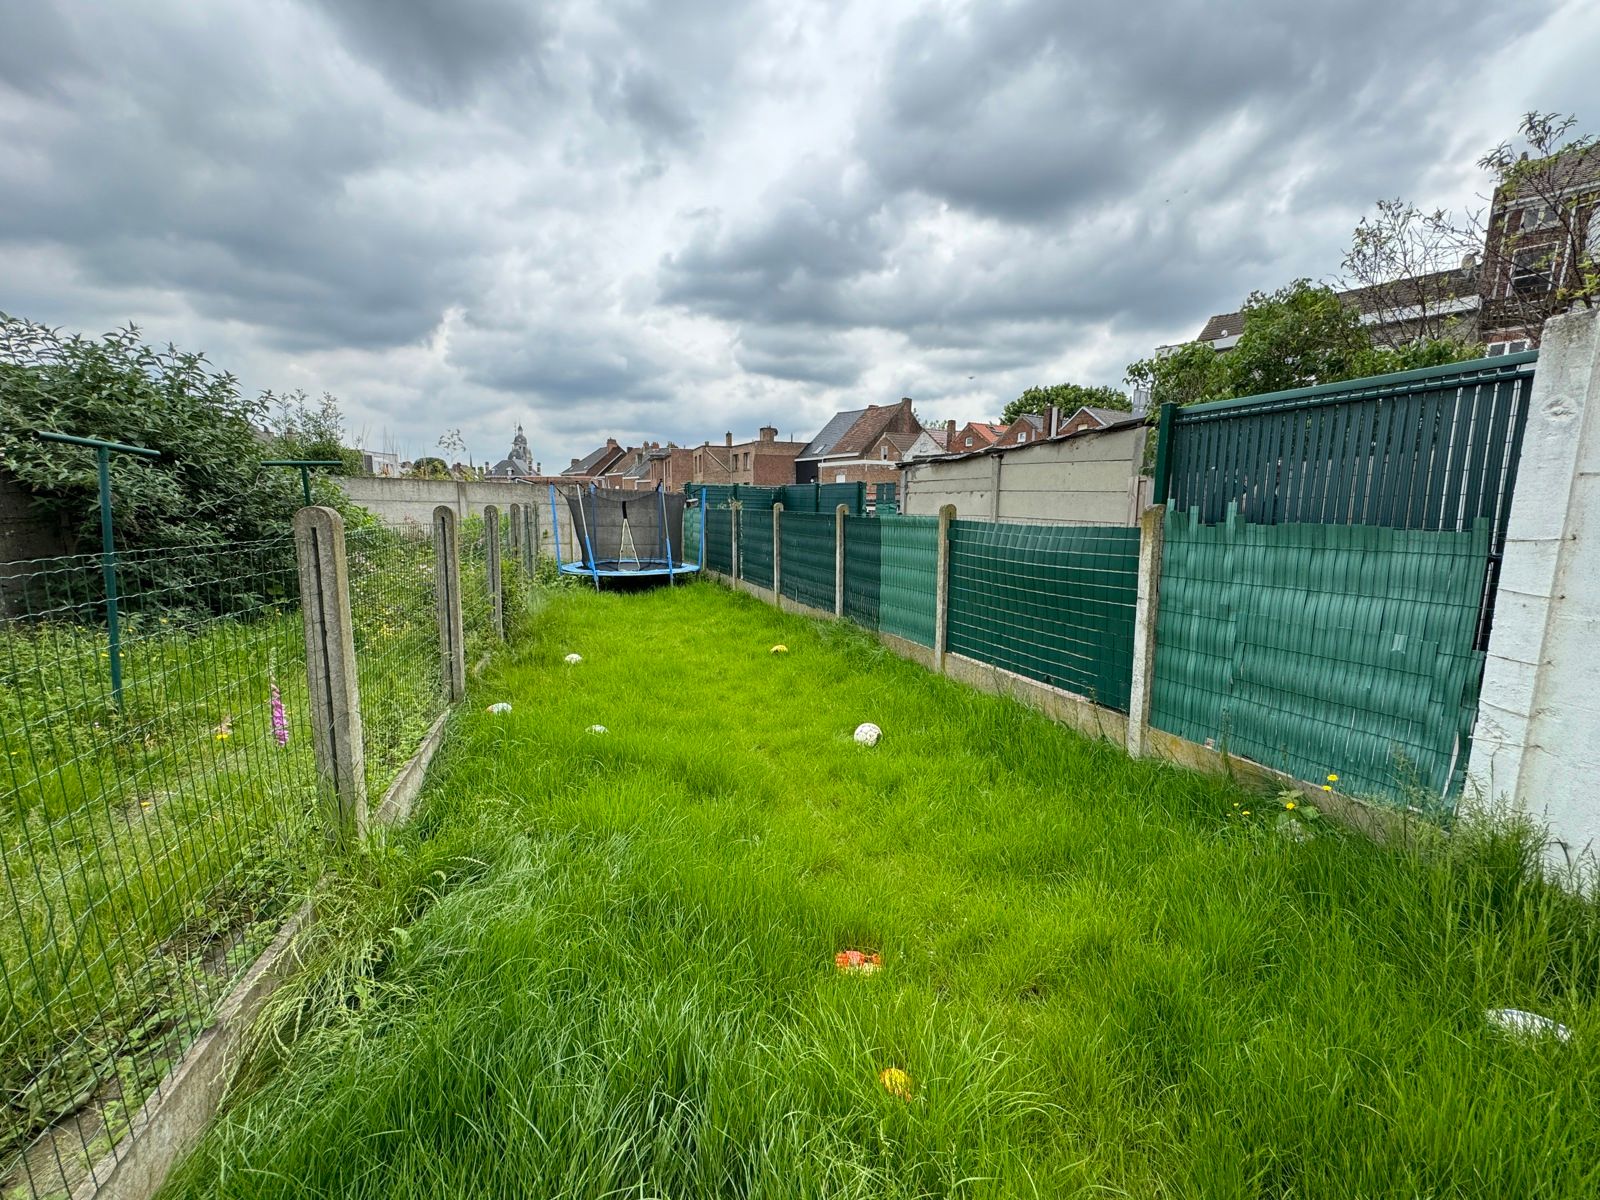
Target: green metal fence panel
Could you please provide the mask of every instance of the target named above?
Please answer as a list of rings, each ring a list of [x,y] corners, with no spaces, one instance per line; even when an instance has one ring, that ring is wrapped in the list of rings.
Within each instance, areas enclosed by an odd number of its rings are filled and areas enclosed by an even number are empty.
[[[880,483],[875,486],[873,505],[874,512],[879,516],[892,515],[898,513],[897,494],[897,483]]]
[[[928,647],[934,646],[937,607],[938,517],[895,516],[877,519],[880,554],[879,609],[878,628],[882,631]]]
[[[951,523],[947,644],[949,650],[1085,696],[1102,705],[1126,711],[1131,684],[1139,529],[1115,526],[1054,526],[957,520]]]
[[[810,513],[791,513],[785,510],[782,515],[781,542],[782,561],[780,574],[782,594],[798,602],[832,612],[835,601],[835,519],[832,514]]]
[[[789,485],[783,488],[782,502],[787,512],[815,513],[819,511],[819,485],[814,483]]]
[[[1392,528],[1461,531],[1487,520],[1495,547],[1501,544],[1513,490],[1537,351],[1176,409],[1162,460],[1168,477],[1163,499],[1178,511],[1197,511],[1203,523],[1221,523],[1232,508],[1246,522],[1378,525]]]
[[[1468,756],[1484,655],[1474,648],[1478,614],[1489,565],[1492,524],[1484,520],[1465,532],[1331,525],[1252,525],[1235,514],[1222,524],[1205,524],[1196,514],[1168,512],[1163,560],[1151,718],[1156,727],[1236,753],[1310,781],[1337,773],[1340,791],[1415,804],[1459,794]]]
[[[783,499],[784,488],[747,485],[738,485],[737,496],[743,508],[749,510],[769,510]]]
[[[772,587],[773,573],[773,523],[770,509],[744,507],[740,512],[740,535],[739,542],[741,578],[767,588]]]
[[[847,617],[869,629],[879,629],[881,584],[881,522],[874,518],[847,516],[845,520],[844,579],[844,612]]]
[[[704,560],[706,568],[728,575],[732,575],[732,532],[733,510],[714,506],[707,509],[705,532],[706,543]]]
[[[838,484],[818,484],[817,504],[816,511],[830,514],[834,513],[838,505],[845,504],[850,515],[863,515],[866,511],[866,486],[863,482]]]

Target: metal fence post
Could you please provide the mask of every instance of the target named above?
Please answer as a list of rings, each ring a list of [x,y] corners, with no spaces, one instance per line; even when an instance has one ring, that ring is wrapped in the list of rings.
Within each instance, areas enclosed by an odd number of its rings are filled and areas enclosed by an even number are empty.
[[[1157,443],[1153,470],[1151,499],[1154,504],[1164,505],[1169,498],[1173,431],[1177,404],[1170,402],[1161,405],[1157,425]]]
[[[956,516],[956,508],[952,503],[940,507],[937,548],[935,623],[934,640],[934,669],[938,674],[943,672],[946,652],[949,593],[949,571],[950,561],[949,538],[950,525]]]
[[[319,775],[331,795],[327,813],[327,835],[339,846],[361,841],[366,835],[367,813],[362,720],[349,595],[344,525],[338,512],[328,507],[302,507],[295,515],[293,524],[304,627],[314,754]]]
[[[845,543],[846,517],[850,510],[848,504],[838,504],[835,510],[835,585],[834,608],[835,615],[841,618],[844,614],[845,570]]]
[[[781,608],[781,520],[784,506],[780,501],[772,507],[772,536],[773,554],[772,587],[774,604]]]
[[[1132,757],[1144,757],[1148,751],[1149,717],[1157,648],[1156,627],[1158,612],[1160,575],[1164,540],[1165,505],[1152,505],[1141,514],[1139,554],[1131,684],[1126,742],[1127,753]]]
[[[501,526],[499,510],[496,505],[485,505],[483,511],[485,539],[485,561],[487,586],[490,599],[492,628],[501,640],[505,638],[504,615],[504,600],[501,543]]]
[[[736,499],[730,502],[730,529],[731,545],[730,578],[736,585],[741,577],[740,550],[740,524],[742,513],[742,502]]]
[[[465,691],[464,627],[460,589],[460,568],[456,513],[451,505],[440,505],[434,509],[433,532],[435,556],[435,595],[444,693],[447,703],[453,703],[463,698]]]

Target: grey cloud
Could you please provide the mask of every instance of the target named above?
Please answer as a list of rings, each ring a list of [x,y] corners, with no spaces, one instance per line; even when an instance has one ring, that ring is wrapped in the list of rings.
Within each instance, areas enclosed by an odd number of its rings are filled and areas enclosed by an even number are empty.
[[[749,372],[781,379],[843,387],[853,384],[861,377],[863,364],[838,335],[830,331],[799,326],[746,329],[739,337],[735,358],[740,367]]]
[[[354,55],[372,63],[397,90],[420,103],[437,107],[459,104],[472,98],[487,81],[503,81],[508,75],[537,78],[553,32],[537,6],[514,0],[316,0]]]

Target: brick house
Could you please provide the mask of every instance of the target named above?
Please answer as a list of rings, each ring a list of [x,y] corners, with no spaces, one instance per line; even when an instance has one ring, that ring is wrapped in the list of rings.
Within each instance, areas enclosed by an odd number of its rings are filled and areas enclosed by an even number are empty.
[[[902,456],[902,462],[945,454],[955,431],[955,421],[947,421],[943,427],[925,428],[912,445]]]
[[[1037,441],[1051,434],[1050,425],[1056,416],[1053,408],[1044,414],[1036,413],[1022,413],[1009,425],[1003,427],[1000,436],[991,444],[997,447],[1008,447],[1022,445]]]
[[[759,430],[757,439],[735,444],[731,432],[726,434],[724,446],[718,447],[706,443],[692,451],[692,480],[697,483],[744,484],[759,486],[781,486],[795,482],[795,458],[804,450],[806,443],[778,440],[778,430],[769,424]]]
[[[1131,414],[1125,411],[1089,406],[1083,406],[1059,422],[1057,433],[1062,437],[1090,429],[1105,429],[1128,421]]]
[[[569,467],[561,472],[562,477],[581,477],[585,479],[600,477],[610,470],[627,454],[627,450],[614,438],[608,438],[605,444],[582,458],[573,458]]]
[[[982,450],[994,445],[1006,431],[1006,426],[992,422],[969,422],[949,435],[946,449],[950,453],[967,453]]]
[[[882,482],[898,482],[898,465],[924,431],[914,415],[911,398],[903,398],[897,405],[873,405],[856,413],[854,421],[828,445],[819,449],[819,443],[847,414],[839,413],[806,448],[801,457],[806,459],[806,451],[815,455],[807,461],[815,473],[810,480],[796,478],[798,482],[845,483],[863,482],[872,485]]]

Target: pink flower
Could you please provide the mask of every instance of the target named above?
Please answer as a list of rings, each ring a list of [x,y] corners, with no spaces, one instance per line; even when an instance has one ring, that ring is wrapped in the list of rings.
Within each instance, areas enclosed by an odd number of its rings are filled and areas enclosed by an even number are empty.
[[[274,681],[271,685],[271,724],[273,736],[281,747],[286,747],[289,740],[289,727],[278,687]]]

